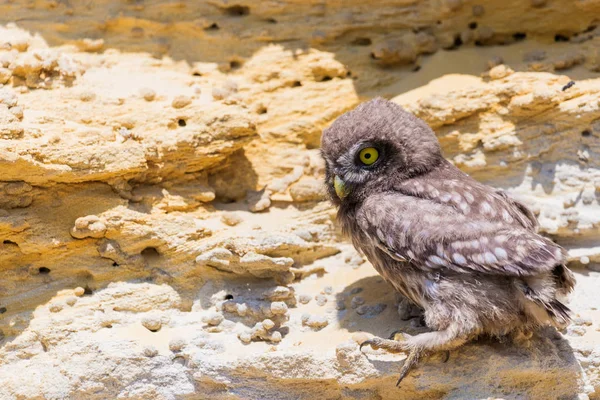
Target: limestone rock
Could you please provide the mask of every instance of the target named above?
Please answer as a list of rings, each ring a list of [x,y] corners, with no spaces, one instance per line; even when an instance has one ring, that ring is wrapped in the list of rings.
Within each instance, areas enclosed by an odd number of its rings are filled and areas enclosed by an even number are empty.
[[[0,398],[80,399],[115,398],[278,398],[432,398],[596,398],[600,392],[597,289],[600,284],[598,136],[600,44],[599,1],[436,1],[347,1],[211,2],[84,2],[11,0],[0,3],[0,366]],[[387,336],[397,328],[412,334],[422,331],[418,309],[396,298],[396,294],[342,236],[334,222],[335,213],[322,192],[325,166],[319,154],[320,132],[341,114],[375,95],[394,99],[434,127],[447,158],[477,179],[502,189],[529,205],[540,219],[541,230],[569,250],[569,262],[579,282],[570,304],[575,322],[562,334],[547,329],[537,333],[527,347],[482,338],[452,353],[449,362],[434,354],[404,381],[400,392],[393,386],[404,357],[357,346],[369,335]]]

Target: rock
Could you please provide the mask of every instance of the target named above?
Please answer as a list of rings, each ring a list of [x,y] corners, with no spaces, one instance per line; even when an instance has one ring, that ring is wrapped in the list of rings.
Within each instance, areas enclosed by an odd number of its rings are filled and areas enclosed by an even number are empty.
[[[307,294],[303,294],[299,296],[298,301],[302,304],[307,304],[312,300],[312,296],[311,296]]]
[[[144,87],[139,90],[140,95],[147,101],[149,102],[153,101],[156,97],[156,93],[153,89],[147,88]]]
[[[92,238],[101,238],[105,235],[107,228],[105,223],[98,217],[94,215],[78,218],[75,222],[75,226],[71,229],[71,234],[74,238],[81,239],[89,237]]]
[[[145,357],[154,357],[158,355],[158,349],[155,347],[151,345],[148,345],[144,347],[142,351]]]
[[[153,332],[155,332],[161,329],[162,325],[162,321],[158,317],[154,316],[148,316],[143,318],[141,322],[144,327]]]
[[[501,79],[506,77],[513,73],[514,71],[508,67],[504,65],[498,65],[489,70],[489,74],[490,78],[495,80],[497,79]]]
[[[252,191],[248,193],[247,201],[249,206],[250,211],[255,212],[259,212],[263,211],[267,209],[271,206],[270,191],[265,189],[259,191]]]
[[[318,305],[320,306],[324,306],[327,302],[327,297],[321,294],[320,294],[316,296],[315,295],[315,299]]]
[[[172,107],[176,109],[180,109],[185,107],[191,104],[192,103],[192,99],[187,96],[183,95],[179,95],[174,98],[172,102]]]
[[[0,67],[0,84],[4,84],[7,83],[12,76],[12,72],[9,69]]]
[[[181,338],[174,338],[176,339],[172,339],[169,343],[169,349],[173,352],[178,352],[182,350],[186,345],[186,343],[185,339]]]
[[[217,312],[211,312],[207,315],[205,315],[202,319],[202,321],[212,326],[216,326],[222,323],[224,319],[224,318],[222,314]]]
[[[304,314],[302,317],[302,324],[314,329],[321,329],[327,326],[329,322],[325,316],[318,316],[314,315]]]
[[[290,194],[293,200],[297,202],[320,201],[326,198],[323,181],[318,180],[314,179],[303,179],[291,185],[290,190]]]
[[[0,189],[0,398],[332,398],[395,398],[397,373],[406,356],[359,346],[350,339],[357,333],[385,335],[395,328],[420,331],[420,310],[401,300],[395,317],[396,294],[340,234],[333,208],[321,191],[326,166],[319,153],[321,131],[346,110],[375,95],[394,99],[433,127],[449,160],[478,180],[505,190],[535,210],[542,231],[566,246],[579,283],[569,305],[575,318],[563,337],[550,329],[538,331],[526,347],[486,340],[469,343],[454,352],[446,365],[438,354],[427,358],[402,384],[407,397],[504,398],[596,398],[599,390],[597,341],[598,233],[598,181],[599,89],[593,73],[599,69],[598,2],[561,0],[502,3],[453,1],[380,3],[369,7],[363,2],[279,2],[276,10],[263,2],[185,2],[185,8],[159,0],[152,8],[143,2],[31,2],[15,0],[0,3],[4,23],[0,27]],[[461,74],[436,76],[449,68]],[[490,70],[479,78],[472,75],[484,67]],[[551,74],[568,68],[569,77]],[[443,48],[453,51],[424,57]]]
[[[231,212],[227,212],[229,213],[223,213],[221,216],[221,221],[225,224],[229,226],[235,226],[243,222],[243,218],[238,214]]]
[[[286,303],[282,302],[273,302],[271,305],[271,312],[275,315],[286,314],[288,310]]]

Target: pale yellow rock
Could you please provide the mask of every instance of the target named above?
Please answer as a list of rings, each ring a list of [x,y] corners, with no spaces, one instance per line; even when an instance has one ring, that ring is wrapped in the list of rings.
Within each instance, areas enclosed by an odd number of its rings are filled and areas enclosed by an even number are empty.
[[[542,232],[566,247],[579,284],[570,305],[577,320],[561,337],[544,330],[525,348],[481,340],[453,352],[448,362],[434,354],[403,382],[400,394],[407,398],[595,398],[600,393],[596,290],[600,282],[598,171],[599,44],[595,20],[600,13],[598,1],[437,1],[336,1],[226,2],[37,2],[14,0],[0,4],[0,195],[0,399],[8,398],[372,398],[391,399],[400,396],[394,384],[405,356],[357,346],[353,334],[388,336],[396,328],[412,333],[414,326],[401,320],[393,290],[341,236],[335,225],[335,210],[323,198],[324,163],[318,151],[322,129],[359,102],[379,95],[393,99],[434,127],[447,158],[477,179],[506,190],[531,207],[539,218]]]

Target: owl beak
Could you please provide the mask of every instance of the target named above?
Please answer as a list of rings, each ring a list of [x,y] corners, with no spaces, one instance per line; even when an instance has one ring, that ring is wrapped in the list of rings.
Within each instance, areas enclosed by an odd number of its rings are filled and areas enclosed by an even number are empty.
[[[334,179],[334,188],[337,195],[340,199],[342,199],[346,197],[349,193],[349,191],[344,181],[336,175]]]

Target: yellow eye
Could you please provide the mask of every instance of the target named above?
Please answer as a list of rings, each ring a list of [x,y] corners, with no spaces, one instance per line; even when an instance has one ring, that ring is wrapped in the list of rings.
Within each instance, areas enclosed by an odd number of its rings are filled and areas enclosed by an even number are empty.
[[[377,149],[372,147],[369,147],[362,149],[359,154],[359,158],[362,163],[367,166],[371,165],[376,162],[379,157],[379,154]]]

